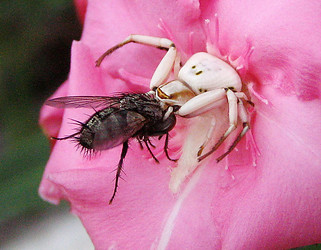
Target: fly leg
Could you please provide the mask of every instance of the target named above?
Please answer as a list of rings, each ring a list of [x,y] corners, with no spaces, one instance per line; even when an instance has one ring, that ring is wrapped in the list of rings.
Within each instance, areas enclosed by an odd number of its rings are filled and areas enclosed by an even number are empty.
[[[152,145],[149,140],[148,138],[144,138],[144,142],[146,146],[146,147],[154,160],[155,160],[156,163],[159,163],[159,161],[155,156],[151,150],[149,146],[148,142]]]
[[[164,146],[164,151],[166,156],[168,160],[176,162],[177,160],[178,159],[174,159],[170,158],[168,151],[168,145],[169,137],[169,133],[166,133],[165,141]]]
[[[149,139],[148,137],[146,140],[149,144],[150,145],[154,148],[155,148],[157,147],[153,144],[152,143]]]
[[[115,180],[115,184],[113,194],[110,200],[109,199],[109,204],[112,204],[112,202],[115,197],[117,191],[119,179],[120,177],[123,165],[123,162],[127,153],[128,149],[128,141],[125,141],[123,144],[121,155],[120,161],[119,161],[116,174]]]
[[[143,148],[144,150],[143,145],[140,138],[137,138],[137,140],[139,144],[141,150],[143,150]]]

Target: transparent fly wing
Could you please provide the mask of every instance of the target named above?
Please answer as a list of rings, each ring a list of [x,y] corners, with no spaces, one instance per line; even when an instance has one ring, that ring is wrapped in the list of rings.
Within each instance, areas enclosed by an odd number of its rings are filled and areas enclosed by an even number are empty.
[[[106,96],[68,96],[66,97],[61,97],[48,100],[45,103],[46,105],[58,108],[101,108],[110,106],[114,106],[118,104],[121,98],[117,96],[110,96],[112,97]]]

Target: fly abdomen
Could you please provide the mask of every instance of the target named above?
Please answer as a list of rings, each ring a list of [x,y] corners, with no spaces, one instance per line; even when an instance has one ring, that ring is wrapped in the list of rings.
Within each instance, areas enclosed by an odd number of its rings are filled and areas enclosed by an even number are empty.
[[[89,149],[98,150],[104,150],[112,148],[117,146],[128,140],[130,138],[139,130],[143,127],[146,122],[146,118],[138,113],[133,111],[114,109],[112,111],[108,110],[107,114],[105,110],[99,111],[91,117],[83,128],[79,137],[79,143],[83,146]]]

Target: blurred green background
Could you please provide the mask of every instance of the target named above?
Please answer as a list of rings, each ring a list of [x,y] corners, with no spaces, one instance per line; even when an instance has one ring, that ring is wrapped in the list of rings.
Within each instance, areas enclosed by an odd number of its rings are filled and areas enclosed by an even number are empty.
[[[0,234],[0,242],[14,229],[15,225],[37,218],[45,211],[54,207],[38,197],[38,188],[45,165],[49,155],[49,144],[47,139],[42,133],[38,123],[39,110],[43,103],[67,77],[69,69],[70,57],[70,49],[72,40],[80,40],[81,28],[73,4],[72,0],[53,0],[49,1],[25,0],[1,0],[0,5],[0,121]]]

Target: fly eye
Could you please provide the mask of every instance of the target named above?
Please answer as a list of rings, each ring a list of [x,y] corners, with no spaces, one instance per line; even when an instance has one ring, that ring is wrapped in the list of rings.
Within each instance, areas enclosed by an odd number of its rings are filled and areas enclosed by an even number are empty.
[[[179,110],[181,106],[175,105],[173,105],[172,108],[173,108],[173,112],[175,112]]]

